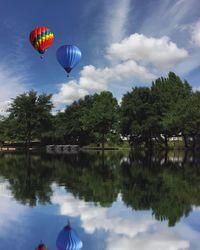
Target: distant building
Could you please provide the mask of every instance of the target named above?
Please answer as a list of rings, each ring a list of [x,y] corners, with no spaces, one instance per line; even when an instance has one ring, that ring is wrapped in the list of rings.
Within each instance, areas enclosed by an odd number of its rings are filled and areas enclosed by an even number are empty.
[[[69,153],[71,154],[76,153],[78,152],[80,148],[79,145],[47,145],[46,148],[46,152],[50,154],[69,154]]]

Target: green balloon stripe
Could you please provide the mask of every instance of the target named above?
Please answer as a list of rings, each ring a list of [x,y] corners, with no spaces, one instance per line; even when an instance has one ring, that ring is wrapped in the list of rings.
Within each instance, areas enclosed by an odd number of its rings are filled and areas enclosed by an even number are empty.
[[[37,47],[37,45],[36,45],[38,41],[44,37],[46,37],[48,35],[53,35],[53,33],[49,31],[45,31],[47,32],[42,32],[41,34],[37,35],[37,37],[34,41],[34,47],[38,48]]]

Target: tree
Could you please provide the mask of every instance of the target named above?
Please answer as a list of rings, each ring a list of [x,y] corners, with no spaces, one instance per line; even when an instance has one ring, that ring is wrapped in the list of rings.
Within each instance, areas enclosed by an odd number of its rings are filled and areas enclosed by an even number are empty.
[[[180,132],[177,126],[177,121],[176,116],[174,110],[178,102],[186,102],[191,95],[192,91],[191,87],[187,81],[182,81],[174,72],[169,72],[167,79],[162,77],[155,80],[152,84],[151,90],[154,100],[154,106],[156,110],[160,130],[160,134],[159,138],[161,141],[163,136],[164,138],[163,143],[164,141],[166,149],[168,146],[168,137],[176,135]]]
[[[90,143],[92,138],[94,137],[92,132],[86,125],[85,127],[84,117],[90,110],[94,101],[94,96],[85,96],[84,98],[74,102],[66,108],[64,112],[60,112],[56,115],[55,120],[56,127],[55,129],[55,133],[56,141],[58,141],[62,143],[69,143],[73,144],[86,145]]]
[[[39,95],[34,91],[32,90],[28,92],[20,95],[16,97],[13,101],[9,110],[10,113],[7,121],[11,125],[7,132],[15,135],[15,140],[20,140],[25,142],[27,147],[30,147],[30,142],[34,139],[41,139],[42,135],[46,131],[51,128],[51,117],[52,119],[51,110],[53,106],[51,99],[51,95],[43,94]]]
[[[197,92],[193,92],[189,98],[180,100],[176,103],[172,112],[171,116],[174,117],[174,124],[176,124],[177,130],[183,136],[186,148],[190,146],[194,147],[192,148],[199,147],[200,126],[200,91],[195,91]]]
[[[85,113],[83,120],[85,127],[97,134],[96,135],[96,138],[100,137],[100,140],[102,144],[102,148],[104,151],[105,140],[106,142],[106,136],[110,133],[116,133],[119,115],[118,116],[119,108],[116,98],[113,97],[112,93],[107,91],[104,91],[99,94],[95,94],[94,97],[94,101],[91,108],[88,112],[89,113]]]
[[[152,139],[156,134],[158,125],[157,120],[157,114],[154,107],[154,101],[153,97],[149,88],[143,87],[138,88],[134,88],[131,92],[129,92],[123,96],[121,107],[121,121],[120,126],[122,135],[128,137],[131,145],[140,144],[144,142],[147,146],[152,146]]]

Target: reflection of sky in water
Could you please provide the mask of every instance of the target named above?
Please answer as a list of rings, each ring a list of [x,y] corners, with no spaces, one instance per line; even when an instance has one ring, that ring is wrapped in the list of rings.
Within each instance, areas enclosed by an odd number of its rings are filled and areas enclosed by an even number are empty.
[[[56,249],[55,244],[57,235],[66,223],[68,218],[70,219],[72,226],[77,232],[82,240],[84,245],[83,249],[92,250],[125,250],[141,249],[156,250],[199,249],[200,213],[200,208],[194,208],[188,217],[183,219],[173,227],[169,228],[166,222],[160,222],[153,219],[151,211],[135,211],[125,206],[119,194],[117,199],[110,208],[103,207],[89,203],[74,197],[71,193],[67,193],[64,188],[53,185],[53,195],[51,199],[52,204],[44,206],[42,205],[32,208],[18,204],[6,190],[5,185],[1,181],[0,188],[0,249],[14,250],[23,249],[34,249],[41,240],[45,242],[50,250]]]

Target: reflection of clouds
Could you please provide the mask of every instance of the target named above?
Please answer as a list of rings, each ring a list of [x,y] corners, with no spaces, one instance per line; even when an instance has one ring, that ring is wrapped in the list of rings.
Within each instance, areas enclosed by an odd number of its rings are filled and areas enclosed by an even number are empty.
[[[9,185],[8,182],[7,182],[3,180],[1,181],[0,179],[0,197],[4,196],[7,197],[11,197],[11,193],[9,189]]]
[[[154,223],[154,220],[148,217],[136,218],[131,221],[129,217],[125,218],[123,217],[123,213],[125,213],[127,208],[123,211],[117,210],[110,214],[110,209],[94,205],[93,203],[87,203],[82,200],[75,199],[73,195],[69,193],[64,195],[59,194],[56,190],[52,198],[52,202],[60,205],[60,213],[63,215],[68,215],[73,217],[80,216],[83,226],[86,231],[91,234],[95,232],[95,230],[102,229],[106,231],[111,231],[117,234],[124,234],[130,237],[134,237],[137,233],[145,232],[150,225]]]
[[[125,206],[119,196],[118,199],[111,208],[105,208],[98,206],[96,206],[92,203],[87,203],[82,200],[76,199],[71,193],[62,193],[56,187],[52,199],[52,203],[60,205],[60,213],[63,215],[67,215],[73,217],[78,217],[79,215],[83,227],[86,232],[92,234],[97,230],[105,230],[107,233],[107,239],[105,239],[107,246],[106,250],[120,250],[124,249],[129,250],[138,249],[161,250],[183,250],[189,248],[189,241],[185,240],[173,230],[167,227],[167,224],[155,221],[151,216],[151,212],[144,212],[139,211],[135,212]]]
[[[200,213],[200,206],[192,206],[192,210],[195,211],[199,211]]]
[[[7,182],[1,182],[0,185],[0,232],[1,236],[6,235],[9,229],[12,228],[14,223],[22,221],[21,220],[21,215],[24,214],[25,209],[26,208],[21,205],[18,204],[12,197],[9,190],[8,191],[8,186],[9,186]]]
[[[116,235],[112,236],[108,239],[108,249],[111,250],[120,250],[124,249],[129,250],[137,249],[146,250],[146,249],[151,250],[169,250],[188,249],[189,247],[189,242],[182,240],[174,238],[176,237],[172,234],[168,234],[165,232],[157,232],[153,234],[151,234],[145,233],[144,235],[140,235],[137,237],[131,238],[123,235],[123,236]]]

